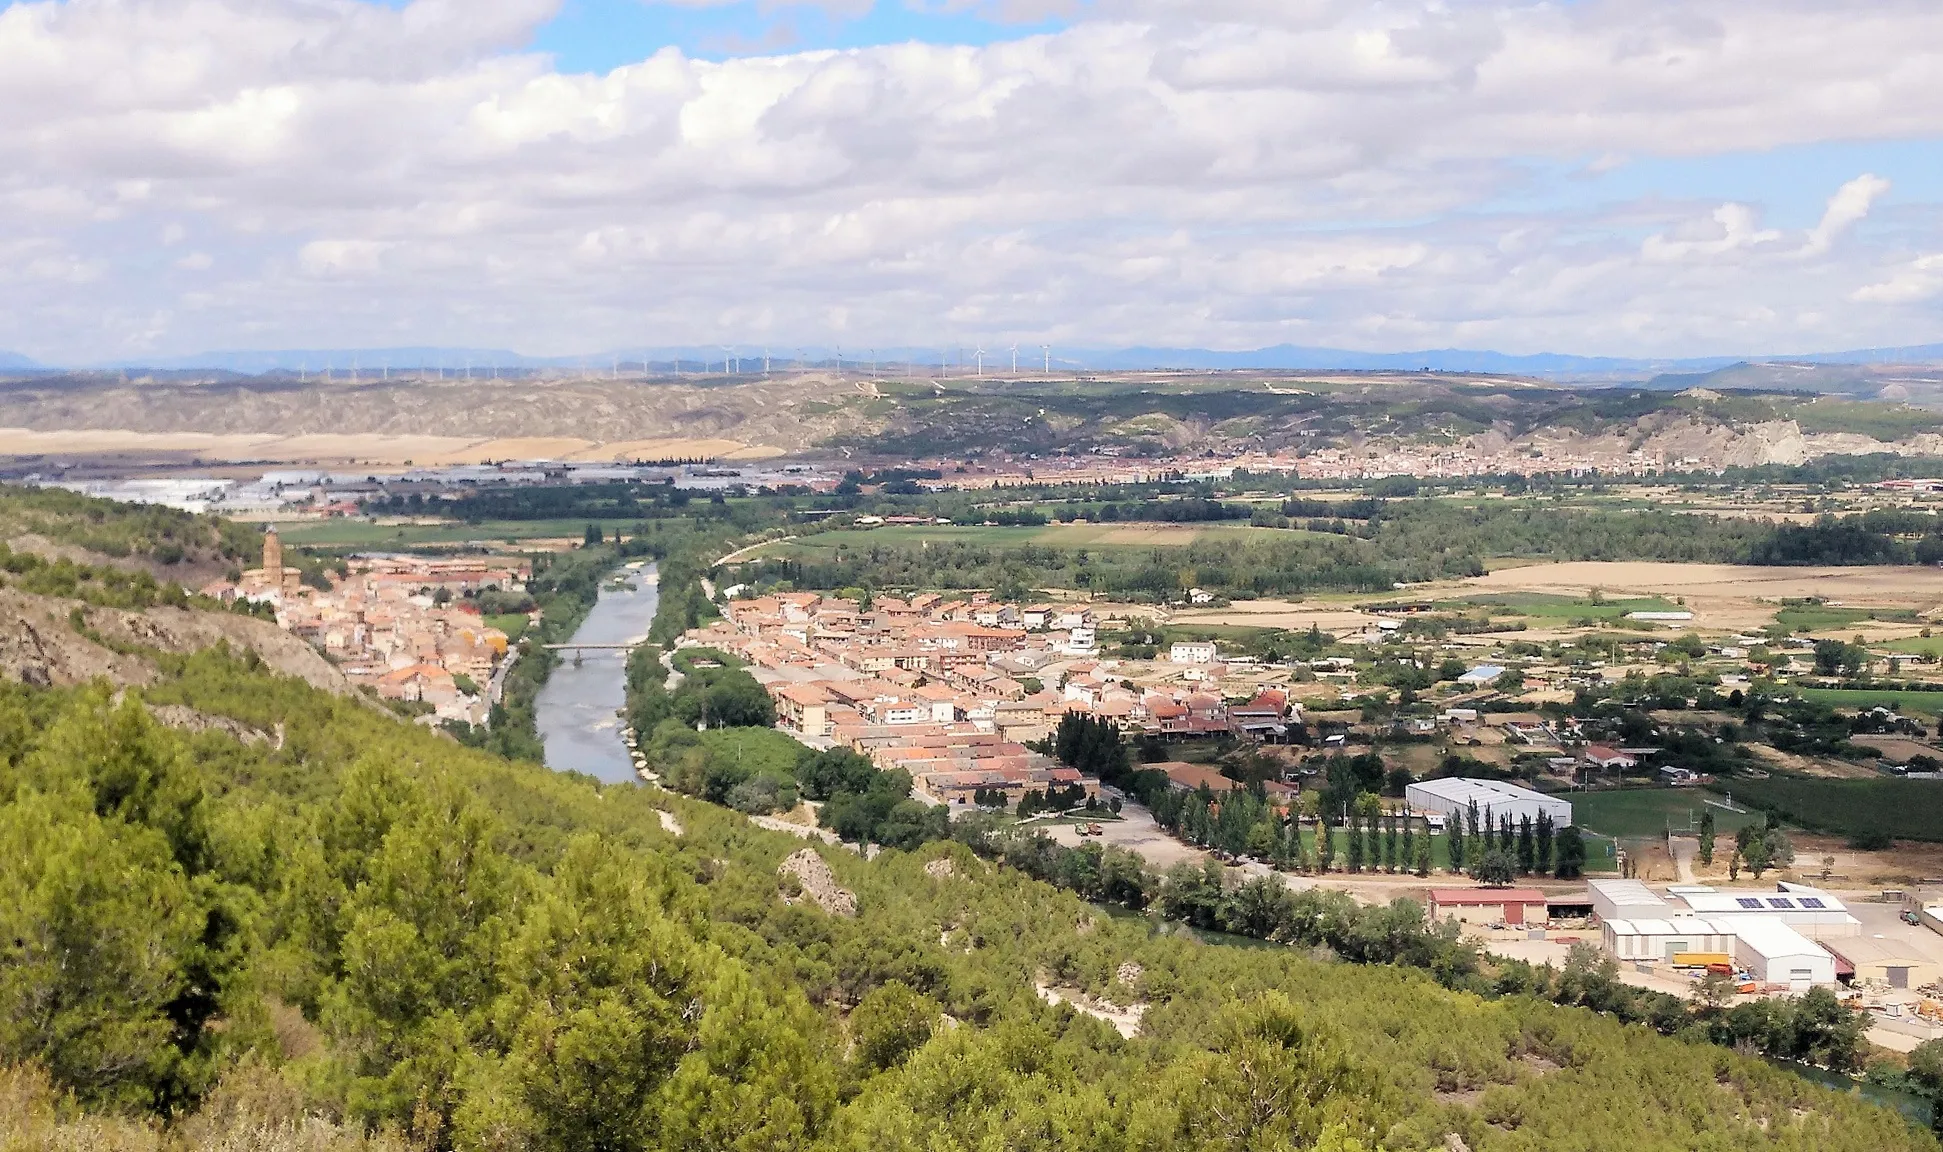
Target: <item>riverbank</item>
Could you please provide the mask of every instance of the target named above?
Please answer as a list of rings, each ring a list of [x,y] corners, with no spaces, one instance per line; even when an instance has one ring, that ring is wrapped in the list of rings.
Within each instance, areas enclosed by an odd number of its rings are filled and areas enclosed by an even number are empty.
[[[637,780],[631,751],[624,741],[622,713],[626,704],[627,649],[600,647],[562,657],[559,653],[546,652],[551,659],[550,675],[536,693],[533,709],[536,737],[542,749],[543,762],[555,770],[583,773],[612,784]],[[569,644],[626,645],[644,640],[660,607],[660,584],[656,567],[649,565],[631,571],[624,585],[602,577],[595,600],[570,634],[551,642]]]

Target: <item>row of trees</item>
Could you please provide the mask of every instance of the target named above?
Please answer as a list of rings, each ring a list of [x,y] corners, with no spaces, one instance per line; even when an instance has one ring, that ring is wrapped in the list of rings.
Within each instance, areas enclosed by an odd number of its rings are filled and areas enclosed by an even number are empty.
[[[1493,883],[1507,883],[1516,876],[1549,874],[1558,879],[1573,879],[1583,874],[1586,854],[1582,833],[1574,826],[1556,830],[1548,812],[1540,812],[1536,819],[1522,815],[1514,827],[1509,813],[1500,813],[1495,828],[1488,812],[1481,815],[1478,804],[1472,800],[1465,812],[1450,819],[1447,841],[1452,871],[1464,871]]]
[[[1427,925],[1423,907],[1406,898],[1375,906],[1360,905],[1346,893],[1318,887],[1295,893],[1276,877],[1257,877],[1238,882],[1219,863],[1181,863],[1159,874],[1126,849],[1090,845],[1066,849],[1045,836],[974,819],[955,826],[954,835],[981,853],[1090,900],[1153,913],[1191,926],[1305,948],[1324,947],[1356,963],[1397,965],[1427,971],[1442,985],[1488,996],[1533,996],[1602,1013],[1667,1034],[1843,1071],[1860,1070],[1867,1022],[1824,990],[1796,1000],[1762,1000],[1733,1005],[1732,986],[1710,985],[1693,1005],[1677,996],[1634,987],[1620,979],[1616,960],[1589,943],[1575,946],[1562,969],[1484,957],[1451,923]]]

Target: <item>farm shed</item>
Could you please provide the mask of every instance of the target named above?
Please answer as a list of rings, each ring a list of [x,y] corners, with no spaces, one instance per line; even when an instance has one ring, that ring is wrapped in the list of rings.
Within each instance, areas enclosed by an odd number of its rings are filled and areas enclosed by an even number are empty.
[[[1852,969],[1853,979],[1859,982],[1873,982],[1894,989],[1917,988],[1943,978],[1943,966],[1932,958],[1919,952],[1908,943],[1886,935],[1880,938],[1864,935],[1826,943],[1822,946]]]
[[[1745,915],[1733,919],[1735,959],[1760,982],[1787,986],[1792,991],[1805,991],[1814,986],[1834,984],[1836,980],[1835,959],[1830,953],[1775,916]]]
[[[1572,824],[1572,807],[1569,801],[1501,781],[1448,778],[1412,783],[1406,787],[1405,800],[1413,810],[1468,817],[1469,808],[1475,802],[1481,818],[1488,817],[1495,828],[1507,814],[1515,829],[1528,816],[1535,824],[1541,812],[1549,813],[1554,826],[1561,829]]]
[[[1507,888],[1441,888],[1430,891],[1429,916],[1434,923],[1451,918],[1466,924],[1543,924],[1548,914],[1545,894],[1535,889]]]
[[[1728,926],[1694,916],[1672,919],[1606,919],[1602,926],[1602,940],[1606,951],[1621,960],[1670,963],[1677,954],[1690,953],[1734,954],[1735,936]]]
[[[1594,913],[1602,920],[1666,920],[1678,914],[1673,906],[1637,879],[1600,879],[1589,882]]]

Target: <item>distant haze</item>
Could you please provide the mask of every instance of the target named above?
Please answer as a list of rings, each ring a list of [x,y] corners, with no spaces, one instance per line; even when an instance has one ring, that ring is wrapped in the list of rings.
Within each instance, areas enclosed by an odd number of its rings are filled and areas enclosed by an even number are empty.
[[[1518,355],[1486,350],[1441,349],[1388,353],[1286,345],[1231,351],[1200,348],[1052,348],[1052,371],[1235,370],[1429,371],[1496,374],[1568,380],[1648,380],[1660,375],[1705,373],[1743,363],[1794,363],[1828,365],[1905,365],[1943,363],[1943,343],[1919,346],[1789,354],[1662,359],[1595,357],[1558,353]],[[215,371],[247,375],[290,373],[378,376],[383,372],[438,370],[484,376],[495,370],[584,370],[598,374],[616,369],[666,371],[678,363],[687,372],[720,372],[731,357],[742,374],[761,372],[765,361],[762,347],[675,346],[627,349],[572,356],[530,356],[506,349],[415,347],[350,349],[238,350],[46,366],[16,353],[0,352],[0,371],[102,370]],[[769,350],[772,369],[833,365],[840,356],[845,366],[866,369],[874,362],[881,372],[934,372],[943,361],[954,376],[976,371],[974,344],[946,349],[907,347],[872,350],[821,348]],[[986,375],[1010,375],[1014,359],[1009,349],[987,349],[984,361]],[[1017,362],[1021,376],[1041,372],[1047,359],[1039,347],[1019,347]]]

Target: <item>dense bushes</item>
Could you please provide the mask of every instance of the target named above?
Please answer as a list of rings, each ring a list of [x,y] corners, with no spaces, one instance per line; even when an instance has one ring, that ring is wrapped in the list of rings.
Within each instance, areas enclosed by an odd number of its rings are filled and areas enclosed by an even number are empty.
[[[1021,868],[994,868],[958,845],[825,859],[859,904],[853,920],[782,900],[775,869],[803,841],[760,832],[725,810],[632,786],[608,786],[501,760],[217,653],[164,661],[161,681],[116,707],[104,691],[0,689],[0,923],[0,1062],[36,1061],[85,1108],[228,1109],[259,1057],[325,1134],[383,1124],[422,1148],[970,1148],[975,1142],[1110,1151],[1227,1146],[1431,1147],[1457,1132],[1473,1147],[1790,1147],[1873,1150],[1931,1146],[1897,1117],[1719,1049],[1677,1045],[1515,992],[1493,1002],[1439,988],[1506,980],[1402,906],[1360,911],[1344,897],[1196,876],[1152,882],[1127,854],[1090,848],[1062,857],[1026,842],[989,849]],[[1036,858],[1102,902],[1178,901],[1183,914],[1379,964],[1319,963],[1305,947],[1249,950],[1201,945],[1140,918],[1113,918],[1024,875]],[[142,696],[285,730],[281,747],[160,728],[142,712]],[[1137,1040],[1034,994],[1034,982],[1145,1007]],[[831,757],[803,774],[830,793],[866,779],[855,765]],[[1579,980],[1574,995],[1612,1010],[1603,984]],[[59,1028],[35,1028],[35,1005],[61,1003]],[[66,965],[33,962],[42,941],[60,942]],[[224,1111],[183,1121],[216,1138]],[[664,833],[655,808],[673,809],[685,831]],[[1446,1104],[1437,1092],[1472,1092],[1474,1106]],[[1811,1035],[1792,1020],[1762,1034]]]

